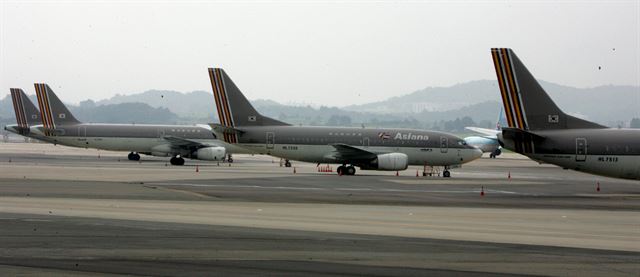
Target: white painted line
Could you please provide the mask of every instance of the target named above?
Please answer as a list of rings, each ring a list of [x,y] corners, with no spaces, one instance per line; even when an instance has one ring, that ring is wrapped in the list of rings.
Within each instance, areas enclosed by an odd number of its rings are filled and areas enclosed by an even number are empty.
[[[329,191],[333,190],[338,191],[367,191],[376,192],[374,191],[383,192],[405,192],[428,193],[444,193],[467,194],[473,193],[474,194],[478,194],[482,191],[478,189],[464,190],[424,190],[402,189],[390,189],[382,188],[378,189],[372,188],[346,188],[340,187],[334,188],[312,187],[296,187],[274,186],[246,185],[235,185],[213,184],[202,184],[180,183],[147,183],[147,185],[170,186],[180,186],[203,187],[239,188],[260,189],[287,190],[302,190],[325,191]],[[521,193],[510,191],[485,189],[485,193],[508,194],[519,194]]]

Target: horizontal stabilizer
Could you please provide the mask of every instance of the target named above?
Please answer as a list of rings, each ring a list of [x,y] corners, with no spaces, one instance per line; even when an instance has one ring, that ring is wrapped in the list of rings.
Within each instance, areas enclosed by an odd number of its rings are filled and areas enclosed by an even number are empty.
[[[209,123],[208,125],[215,131],[225,134],[239,134],[244,133],[244,131],[239,129],[215,123]]]
[[[514,139],[515,141],[522,140],[527,139],[525,138],[532,139],[537,141],[541,141],[545,139],[546,139],[546,137],[527,131],[521,129],[515,128],[503,128],[502,131],[502,135],[505,139],[506,138]]]

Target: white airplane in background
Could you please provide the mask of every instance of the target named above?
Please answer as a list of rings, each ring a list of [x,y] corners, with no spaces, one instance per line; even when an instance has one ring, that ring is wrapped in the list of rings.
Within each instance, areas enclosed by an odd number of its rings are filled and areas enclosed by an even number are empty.
[[[476,127],[464,127],[466,129],[483,135],[481,136],[470,136],[464,138],[467,144],[475,147],[483,151],[483,153],[490,153],[490,158],[495,158],[501,154],[502,150],[498,140],[498,136],[502,131],[501,125],[502,127],[504,120],[503,112],[501,109],[497,122],[496,129],[492,129]]]

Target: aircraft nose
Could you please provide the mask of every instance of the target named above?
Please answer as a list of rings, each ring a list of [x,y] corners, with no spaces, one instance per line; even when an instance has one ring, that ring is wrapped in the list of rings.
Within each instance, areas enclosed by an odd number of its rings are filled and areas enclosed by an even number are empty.
[[[477,159],[481,157],[483,153],[483,151],[477,148],[475,148],[474,150],[473,148],[472,156],[472,160],[473,160]]]

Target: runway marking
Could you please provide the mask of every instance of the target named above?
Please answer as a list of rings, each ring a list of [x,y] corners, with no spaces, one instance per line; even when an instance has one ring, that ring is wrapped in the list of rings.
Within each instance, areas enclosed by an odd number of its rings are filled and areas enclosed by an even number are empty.
[[[594,210],[498,208],[440,207],[298,203],[277,203],[218,201],[178,201],[126,199],[93,199],[0,197],[0,213],[47,215],[50,210],[55,210],[57,216],[197,224],[233,226],[322,232],[444,239],[507,243],[631,251],[640,251],[640,230],[632,223],[636,221],[640,212]]]
[[[50,222],[53,220],[43,219],[26,218],[22,219],[20,219],[21,221],[30,222]]]
[[[378,189],[370,188],[345,188],[341,187],[335,188],[309,187],[297,187],[275,186],[247,185],[235,185],[213,184],[203,184],[181,183],[152,183],[153,185],[162,186],[180,186],[203,187],[213,187],[236,188],[261,189],[288,190],[302,190],[325,191],[358,191],[381,192],[409,192],[432,193],[455,193],[460,194],[471,193],[475,194],[480,193],[481,189],[459,190],[427,190],[405,189],[396,189],[382,188]],[[517,192],[502,190],[485,189],[485,192],[489,193],[506,194],[523,194]]]

